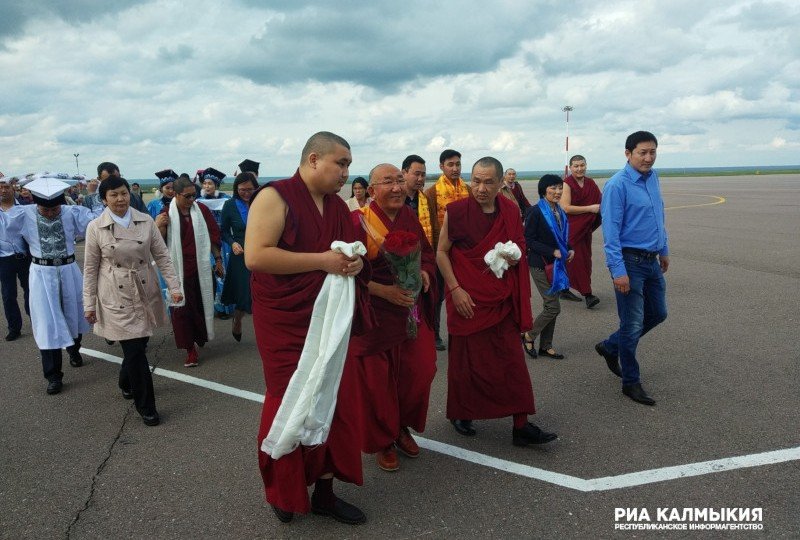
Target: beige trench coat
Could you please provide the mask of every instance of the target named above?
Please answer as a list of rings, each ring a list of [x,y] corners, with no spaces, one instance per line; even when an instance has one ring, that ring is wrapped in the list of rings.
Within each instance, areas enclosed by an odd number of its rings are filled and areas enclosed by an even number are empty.
[[[123,340],[151,336],[155,327],[169,325],[156,270],[160,270],[170,292],[181,292],[180,285],[164,241],[151,217],[132,208],[131,226],[125,228],[115,223],[110,214],[110,210],[106,208],[100,217],[90,223],[87,229],[85,247],[83,300],[85,312],[95,309],[97,320],[94,326],[94,333],[109,340]]]

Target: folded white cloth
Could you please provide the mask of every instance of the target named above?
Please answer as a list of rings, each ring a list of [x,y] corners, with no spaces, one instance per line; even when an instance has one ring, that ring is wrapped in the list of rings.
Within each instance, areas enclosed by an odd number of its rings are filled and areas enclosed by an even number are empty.
[[[277,459],[293,451],[298,445],[311,446],[324,443],[329,433],[348,346],[355,303],[355,278],[328,274],[314,305],[308,332],[297,368],[290,381],[269,432],[261,446],[262,451]],[[366,249],[361,242],[347,243],[335,240],[330,248],[349,257],[366,254]]]
[[[503,243],[498,242],[492,250],[488,251],[484,257],[484,260],[497,278],[502,278],[503,274],[510,267],[507,257],[517,262],[521,257],[521,251],[518,245],[511,241]]]

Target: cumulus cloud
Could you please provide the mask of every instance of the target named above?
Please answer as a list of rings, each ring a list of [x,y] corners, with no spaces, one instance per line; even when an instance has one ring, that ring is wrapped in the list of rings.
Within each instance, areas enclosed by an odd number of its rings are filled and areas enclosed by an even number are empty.
[[[570,149],[588,156],[590,167],[606,168],[621,165],[624,136],[637,129],[651,129],[662,142],[659,165],[678,166],[797,163],[796,149],[800,139],[800,63],[793,51],[800,50],[800,5],[789,1],[635,3],[624,1],[571,3],[569,9],[551,2],[375,2],[366,4],[349,0],[333,4],[314,1],[201,0],[190,5],[169,0],[52,2],[5,2],[0,9],[2,40],[0,67],[5,76],[0,111],[1,170],[71,169],[74,152],[92,164],[108,159],[120,163],[129,177],[147,177],[164,166],[188,171],[210,164],[226,172],[245,156],[263,162],[264,175],[290,174],[296,167],[301,146],[310,134],[323,128],[343,134],[353,145],[354,173],[366,173],[377,162],[399,163],[406,154],[417,153],[435,163],[442,148],[460,149],[467,165],[490,152],[515,169],[563,169],[565,127],[562,106],[572,104]],[[215,23],[198,29],[200,16]]]

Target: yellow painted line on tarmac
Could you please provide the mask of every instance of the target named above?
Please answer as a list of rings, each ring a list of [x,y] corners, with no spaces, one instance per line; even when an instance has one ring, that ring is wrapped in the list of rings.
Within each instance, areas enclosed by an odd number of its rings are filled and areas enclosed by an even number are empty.
[[[713,195],[696,194],[688,193],[670,193],[668,192],[663,195],[674,195],[689,196],[706,197],[716,199],[714,202],[705,203],[689,205],[685,205],[669,207],[665,207],[665,210],[669,210],[678,209],[711,206],[720,204],[724,204],[726,202],[726,198],[724,197]]]

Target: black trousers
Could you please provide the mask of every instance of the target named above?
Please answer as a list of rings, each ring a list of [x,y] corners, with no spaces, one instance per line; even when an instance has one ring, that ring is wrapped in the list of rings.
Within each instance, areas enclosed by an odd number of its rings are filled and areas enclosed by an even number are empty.
[[[123,360],[119,376],[119,387],[123,390],[133,392],[137,412],[148,415],[156,413],[155,399],[152,378],[146,355],[146,349],[149,337],[142,337],[128,340],[119,340],[123,353]]]
[[[29,255],[18,254],[0,258],[0,287],[2,291],[2,297],[3,307],[9,331],[20,331],[22,324],[21,313],[17,301],[17,280],[23,291],[25,311],[29,316],[29,290],[28,283],[31,260]]]
[[[445,285],[443,277],[437,267],[436,272],[436,278],[434,286],[436,286],[438,291],[438,296],[434,316],[434,326],[435,338],[441,338],[440,329],[440,324],[442,307],[444,300]],[[445,332],[445,342],[447,337],[447,332]]]
[[[62,350],[60,349],[41,349],[40,352],[42,360],[43,373],[45,378],[49,381],[60,381],[63,379],[62,364]],[[82,335],[80,334],[74,340],[74,344],[66,348],[67,352],[71,356],[78,353],[81,345]]]

